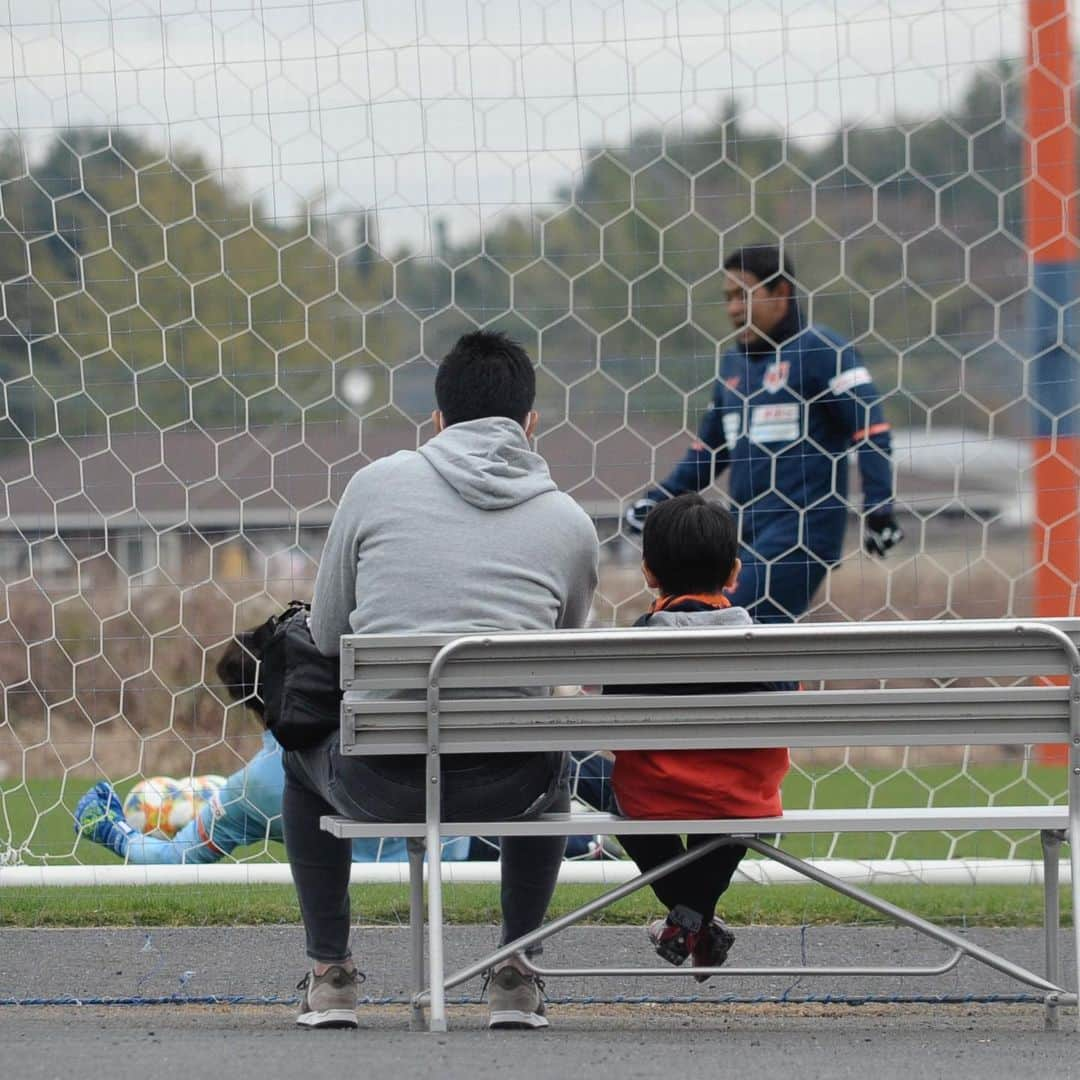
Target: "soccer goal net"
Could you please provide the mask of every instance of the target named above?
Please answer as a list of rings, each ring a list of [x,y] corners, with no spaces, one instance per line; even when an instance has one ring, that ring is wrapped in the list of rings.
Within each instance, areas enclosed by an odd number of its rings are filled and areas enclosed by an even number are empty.
[[[348,3],[217,4],[11,0],[0,34],[0,375],[0,682],[0,870],[115,865],[116,853],[75,835],[73,811],[91,785],[108,780],[123,799],[145,779],[129,808],[172,832],[235,773],[252,811],[227,861],[281,863],[279,806],[242,769],[265,748],[258,719],[223,688],[216,667],[234,632],[257,624],[293,598],[309,599],[325,531],[347,479],[365,463],[430,438],[434,366],[461,332],[480,327],[510,332],[538,363],[539,452],[596,523],[603,554],[593,625],[629,625],[647,606],[638,539],[623,514],[691,449],[736,335],[723,260],[746,244],[779,246],[803,317],[851,343],[881,396],[903,542],[879,560],[863,551],[858,454],[834,459],[833,493],[852,477],[845,546],[801,617],[817,621],[1015,616],[1038,613],[1054,552],[1037,544],[1039,460],[1057,461],[1061,515],[1075,518],[1073,296],[1039,284],[1024,195],[1040,156],[1024,112],[1032,60],[1024,5],[1006,0],[750,0]],[[959,747],[916,755],[887,750],[798,757],[784,792],[788,807],[1033,802],[1064,796],[1064,769],[1039,757]],[[1038,855],[1037,836],[941,836],[808,839],[805,855],[872,860],[1027,859]],[[1074,238],[1066,193],[1046,251],[1065,264]],[[1060,356],[1056,382],[1033,378],[1037,350]],[[1054,592],[1068,614],[1076,581],[1059,574]],[[1075,111],[1065,123],[1069,158],[1075,159]]]

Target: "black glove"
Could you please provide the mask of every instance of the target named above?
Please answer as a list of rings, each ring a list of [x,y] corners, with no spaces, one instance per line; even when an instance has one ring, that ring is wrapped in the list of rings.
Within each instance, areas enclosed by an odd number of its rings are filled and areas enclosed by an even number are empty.
[[[903,540],[904,534],[891,510],[870,513],[865,519],[864,538],[864,549],[869,554],[883,558],[890,549]]]
[[[657,505],[659,500],[649,497],[643,497],[634,503],[624,512],[624,520],[632,531],[639,533],[643,530],[645,519],[649,512]]]

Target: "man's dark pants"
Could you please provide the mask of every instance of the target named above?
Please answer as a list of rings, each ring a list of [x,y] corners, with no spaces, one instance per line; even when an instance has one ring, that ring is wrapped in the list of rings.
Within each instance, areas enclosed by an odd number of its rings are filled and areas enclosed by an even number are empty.
[[[351,843],[319,829],[320,816],[341,814],[359,821],[423,821],[425,811],[424,762],[420,759],[381,759],[340,755],[337,733],[311,749],[284,753],[283,821],[286,847],[298,895],[307,937],[307,955],[315,961],[338,964],[349,958]],[[462,755],[443,758],[443,821],[507,820],[569,810],[566,755],[555,753],[489,755],[472,760]],[[540,926],[553,893],[565,847],[565,837],[504,837],[501,842],[501,900],[503,916],[503,945]]]

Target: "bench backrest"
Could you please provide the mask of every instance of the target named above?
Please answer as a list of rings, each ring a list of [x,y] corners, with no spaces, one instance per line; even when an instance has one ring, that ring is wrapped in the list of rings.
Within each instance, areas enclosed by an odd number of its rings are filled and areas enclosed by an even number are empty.
[[[502,750],[736,746],[956,745],[1068,741],[1080,726],[1080,619],[1031,620],[847,623],[673,631],[636,629],[550,632],[543,634],[423,635],[350,635],[342,638],[343,748],[349,754],[425,753],[429,748],[435,713],[443,753]],[[732,681],[1021,678],[1038,676],[1073,685],[951,686],[923,689],[884,688],[728,695],[564,697],[538,698],[504,696],[517,688],[568,685],[684,685]],[[392,693],[394,700],[372,700],[367,693]]]

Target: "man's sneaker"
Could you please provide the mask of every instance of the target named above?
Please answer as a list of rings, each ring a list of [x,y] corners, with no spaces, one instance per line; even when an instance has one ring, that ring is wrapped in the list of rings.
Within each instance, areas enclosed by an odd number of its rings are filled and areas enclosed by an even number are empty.
[[[358,993],[357,986],[365,977],[355,969],[349,970],[340,965],[331,965],[324,974],[318,975],[309,970],[296,988],[305,991],[297,1021],[298,1025],[314,1028],[356,1028],[358,1024],[356,1010]]]
[[[488,1027],[495,1029],[531,1029],[548,1027],[549,1023],[546,1018],[542,982],[532,973],[520,970],[511,957],[489,973],[485,987],[489,992],[490,1017]]]
[[[682,905],[676,905],[665,918],[656,920],[647,927],[647,934],[657,953],[666,961],[676,966],[681,965],[691,954],[702,927],[703,917],[698,913]]]
[[[704,967],[708,968],[719,967],[723,965],[735,940],[735,935],[718,917],[714,917],[696,936],[691,948],[691,962],[693,967]],[[711,977],[707,974],[697,974],[693,977],[699,982],[704,983]]]
[[[74,813],[76,834],[86,836],[94,842],[109,848],[121,857],[125,857],[130,839],[139,834],[125,819],[122,803],[111,784],[101,781],[84,794],[77,804]]]

